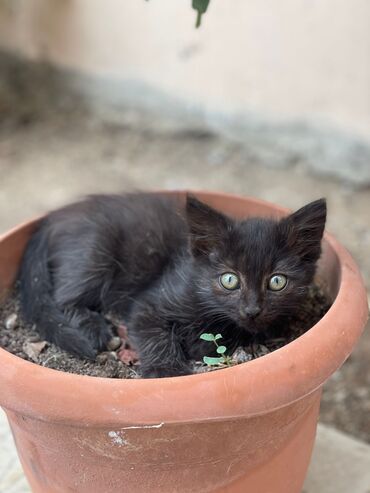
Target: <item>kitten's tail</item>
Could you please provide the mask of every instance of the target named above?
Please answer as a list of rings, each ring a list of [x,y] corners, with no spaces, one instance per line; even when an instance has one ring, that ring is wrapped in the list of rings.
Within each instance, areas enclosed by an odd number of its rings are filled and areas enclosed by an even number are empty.
[[[41,337],[69,352],[76,355],[94,359],[97,352],[87,344],[86,337],[79,333],[71,315],[59,308],[52,295],[53,289],[52,280],[49,267],[48,237],[46,223],[42,220],[37,230],[32,236],[27,246],[21,265],[18,278],[20,282],[20,297],[22,314],[27,323],[34,324]]]

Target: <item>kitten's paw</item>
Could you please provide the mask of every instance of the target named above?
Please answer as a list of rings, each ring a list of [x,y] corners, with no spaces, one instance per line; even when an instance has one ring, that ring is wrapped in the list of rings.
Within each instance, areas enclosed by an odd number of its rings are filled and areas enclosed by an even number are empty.
[[[73,353],[79,356],[79,357],[93,361],[95,361],[98,354],[103,351],[108,349],[109,344],[113,338],[113,334],[112,330],[108,327],[103,327],[99,326],[98,328],[92,328],[92,332],[84,330],[80,332],[79,337],[78,343],[76,342],[73,349]]]
[[[58,346],[72,354],[80,358],[95,361],[98,351],[94,347],[89,337],[81,331],[71,330],[70,327],[66,327],[62,334],[57,341],[53,340]]]
[[[112,325],[109,324],[100,313],[90,311],[86,309],[80,310],[75,309],[67,312],[71,326],[79,335],[80,342],[78,350],[83,357],[90,359],[95,359],[96,355],[100,352],[107,349],[108,344],[114,336]]]
[[[189,375],[193,373],[189,366],[183,366],[181,367],[151,367],[142,369],[142,378],[160,378],[180,376]]]
[[[95,361],[98,354],[98,351],[88,342],[86,340],[84,344],[80,344],[79,347],[75,347],[73,351],[70,351],[74,354],[80,358],[85,359],[92,361]]]
[[[115,335],[113,332],[113,327],[105,322],[104,320],[99,326],[97,329],[98,334],[96,348],[99,352],[108,348],[109,343],[111,343]]]

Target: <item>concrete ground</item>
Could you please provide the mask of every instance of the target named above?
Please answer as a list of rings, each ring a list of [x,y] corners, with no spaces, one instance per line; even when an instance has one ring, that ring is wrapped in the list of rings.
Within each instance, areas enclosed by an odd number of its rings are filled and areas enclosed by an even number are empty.
[[[207,133],[182,130],[170,133],[161,133],[151,130],[104,123],[88,114],[79,112],[39,115],[32,113],[11,115],[0,122],[0,233],[28,218],[91,192],[111,192],[132,189],[186,188],[222,190],[239,194],[256,196],[294,209],[318,197],[327,196],[329,207],[328,228],[348,247],[360,264],[366,283],[370,287],[370,232],[368,214],[370,207],[370,193],[368,189],[353,188],[347,183],[312,175],[298,162],[293,162],[281,169],[261,167],[246,147]],[[321,425],[319,430],[314,457],[305,488],[305,493],[370,493],[370,447],[343,434]],[[322,422],[355,436],[360,440],[370,442],[370,374],[369,370],[370,338],[368,330],[357,349],[344,366],[327,385],[324,393],[321,414]],[[2,414],[0,414],[0,493],[18,493],[28,491],[14,452],[9,430]]]

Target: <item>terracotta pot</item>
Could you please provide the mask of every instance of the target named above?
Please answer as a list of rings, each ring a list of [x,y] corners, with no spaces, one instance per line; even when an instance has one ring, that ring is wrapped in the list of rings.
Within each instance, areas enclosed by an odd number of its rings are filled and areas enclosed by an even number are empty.
[[[300,493],[309,462],[314,440],[322,385],[350,354],[364,327],[367,317],[367,299],[361,277],[351,255],[328,233],[324,242],[324,252],[320,266],[320,275],[327,283],[328,292],[335,301],[323,319],[297,340],[278,350],[251,362],[211,373],[173,378],[146,380],[116,380],[73,375],[41,367],[0,350],[0,403],[6,411],[23,467],[34,493],[115,493],[123,491],[130,493],[205,492]],[[34,226],[32,221],[13,230],[0,238],[0,291],[4,291],[12,285],[24,247]],[[238,217],[253,215],[281,216],[286,210],[258,200],[215,193],[198,193],[201,198],[219,209]]]

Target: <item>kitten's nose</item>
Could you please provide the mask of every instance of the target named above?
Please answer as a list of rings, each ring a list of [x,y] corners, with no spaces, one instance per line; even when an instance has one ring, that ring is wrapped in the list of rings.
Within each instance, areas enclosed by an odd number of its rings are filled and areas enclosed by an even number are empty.
[[[245,308],[245,311],[246,315],[252,318],[256,317],[261,311],[261,310],[260,306],[256,305],[252,305]]]

